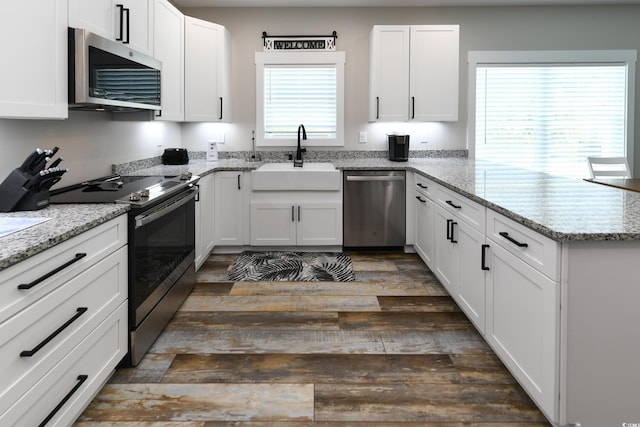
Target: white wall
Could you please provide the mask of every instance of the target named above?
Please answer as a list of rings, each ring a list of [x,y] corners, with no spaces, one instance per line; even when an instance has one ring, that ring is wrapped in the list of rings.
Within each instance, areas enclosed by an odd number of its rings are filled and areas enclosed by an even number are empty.
[[[183,10],[186,14],[225,25],[232,34],[233,121],[232,125],[190,124],[183,126],[183,142],[188,148],[203,150],[206,142],[219,129],[225,129],[226,141],[221,150],[250,150],[251,132],[255,125],[255,77],[254,52],[262,50],[262,31],[275,35],[329,34],[334,30],[338,32],[337,49],[346,52],[346,84],[345,149],[370,150],[385,148],[385,133],[390,130],[399,130],[412,134],[412,148],[439,149],[466,149],[467,97],[467,54],[469,50],[568,49],[640,49],[640,5],[630,6],[537,7],[470,7],[368,8],[189,8]],[[460,104],[459,123],[406,124],[371,124],[367,123],[369,31],[374,24],[460,24]],[[636,133],[636,175],[640,176],[640,129]],[[369,143],[358,144],[358,131],[368,131]],[[423,145],[417,143],[417,137],[426,134],[430,143]],[[640,127],[640,108],[636,108],[636,124]]]
[[[60,166],[69,168],[69,172],[64,175],[63,179],[57,186],[67,185],[110,174],[112,164],[158,156],[162,154],[164,148],[180,146],[181,140],[180,125],[175,123],[153,122],[131,122],[111,121],[111,113],[85,112],[71,111],[68,120],[18,120],[0,119],[0,181],[4,180],[11,170],[19,166],[29,153],[37,148],[50,149],[57,145],[60,149],[58,154],[65,158]]]

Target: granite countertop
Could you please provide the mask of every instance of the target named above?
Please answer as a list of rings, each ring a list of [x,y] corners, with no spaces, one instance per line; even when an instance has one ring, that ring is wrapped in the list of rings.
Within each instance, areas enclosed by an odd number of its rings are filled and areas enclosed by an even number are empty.
[[[8,235],[0,238],[0,271],[45,250],[125,213],[129,210],[129,205],[105,204],[70,204],[68,205],[52,205],[41,210],[6,213],[0,213],[0,218],[36,218],[43,217],[51,219],[42,223]]]
[[[640,193],[611,188],[577,179],[570,179],[489,162],[484,162],[466,158],[412,158],[405,162],[396,162],[378,158],[354,159],[335,159],[329,160],[340,170],[408,170],[416,172],[557,241],[640,240]],[[221,170],[238,170],[249,171],[258,168],[262,163],[235,159],[214,161],[192,160],[187,166],[157,166],[136,171],[135,175],[173,175],[186,172],[202,175]]]

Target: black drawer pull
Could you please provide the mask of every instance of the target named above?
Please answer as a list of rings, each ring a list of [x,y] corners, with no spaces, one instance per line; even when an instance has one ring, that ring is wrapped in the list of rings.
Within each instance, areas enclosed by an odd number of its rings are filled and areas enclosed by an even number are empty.
[[[454,231],[454,226],[458,225],[458,223],[453,221],[452,220],[451,227],[451,243],[458,243],[458,241],[453,239],[455,234]]]
[[[47,416],[38,426],[41,427],[45,426],[56,414],[66,403],[73,395],[83,384],[88,378],[88,375],[79,375],[77,378],[77,383],[58,404]]]
[[[76,314],[51,334],[35,347],[31,350],[25,350],[20,353],[20,357],[31,357],[34,355],[68,327],[83,314],[89,309],[86,307],[79,307]]]
[[[420,196],[416,196],[416,199],[423,203],[426,203],[426,200],[422,199]]]
[[[519,247],[525,248],[528,247],[528,244],[519,242],[511,237],[509,235],[507,232],[499,232],[499,235],[503,237],[510,242]]]
[[[455,208],[456,209],[460,209],[463,207],[459,205],[455,205],[451,200],[447,200],[446,203],[451,206]]]
[[[428,189],[428,186],[425,185],[421,183],[417,183],[417,186],[424,189]]]
[[[448,219],[447,218],[447,223],[446,228],[447,226],[446,235],[446,239],[448,240],[452,240],[451,231],[452,228],[451,225],[453,221],[454,220]]]
[[[72,260],[69,261],[42,276],[38,278],[32,282],[27,284],[22,284],[18,285],[18,289],[25,290],[30,289],[35,286],[66,268],[83,258],[88,254],[85,253],[77,253]]]
[[[490,245],[484,244],[482,245],[481,246],[481,269],[486,271],[490,270],[490,268],[486,266],[486,251],[489,247],[490,249]]]

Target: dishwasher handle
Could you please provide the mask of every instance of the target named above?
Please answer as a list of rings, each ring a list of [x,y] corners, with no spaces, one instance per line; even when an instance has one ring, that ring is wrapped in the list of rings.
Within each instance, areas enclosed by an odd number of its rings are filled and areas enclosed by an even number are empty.
[[[347,176],[346,179],[348,181],[365,181],[363,182],[372,181],[405,181],[405,177],[401,176],[383,176],[379,175],[371,176],[363,176],[357,175],[359,176]]]

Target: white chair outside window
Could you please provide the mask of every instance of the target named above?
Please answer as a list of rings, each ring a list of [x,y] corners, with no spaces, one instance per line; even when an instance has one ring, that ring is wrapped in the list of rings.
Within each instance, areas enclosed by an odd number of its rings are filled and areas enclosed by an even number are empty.
[[[627,159],[624,157],[587,157],[588,165],[591,179],[602,178],[631,178],[630,168]]]

